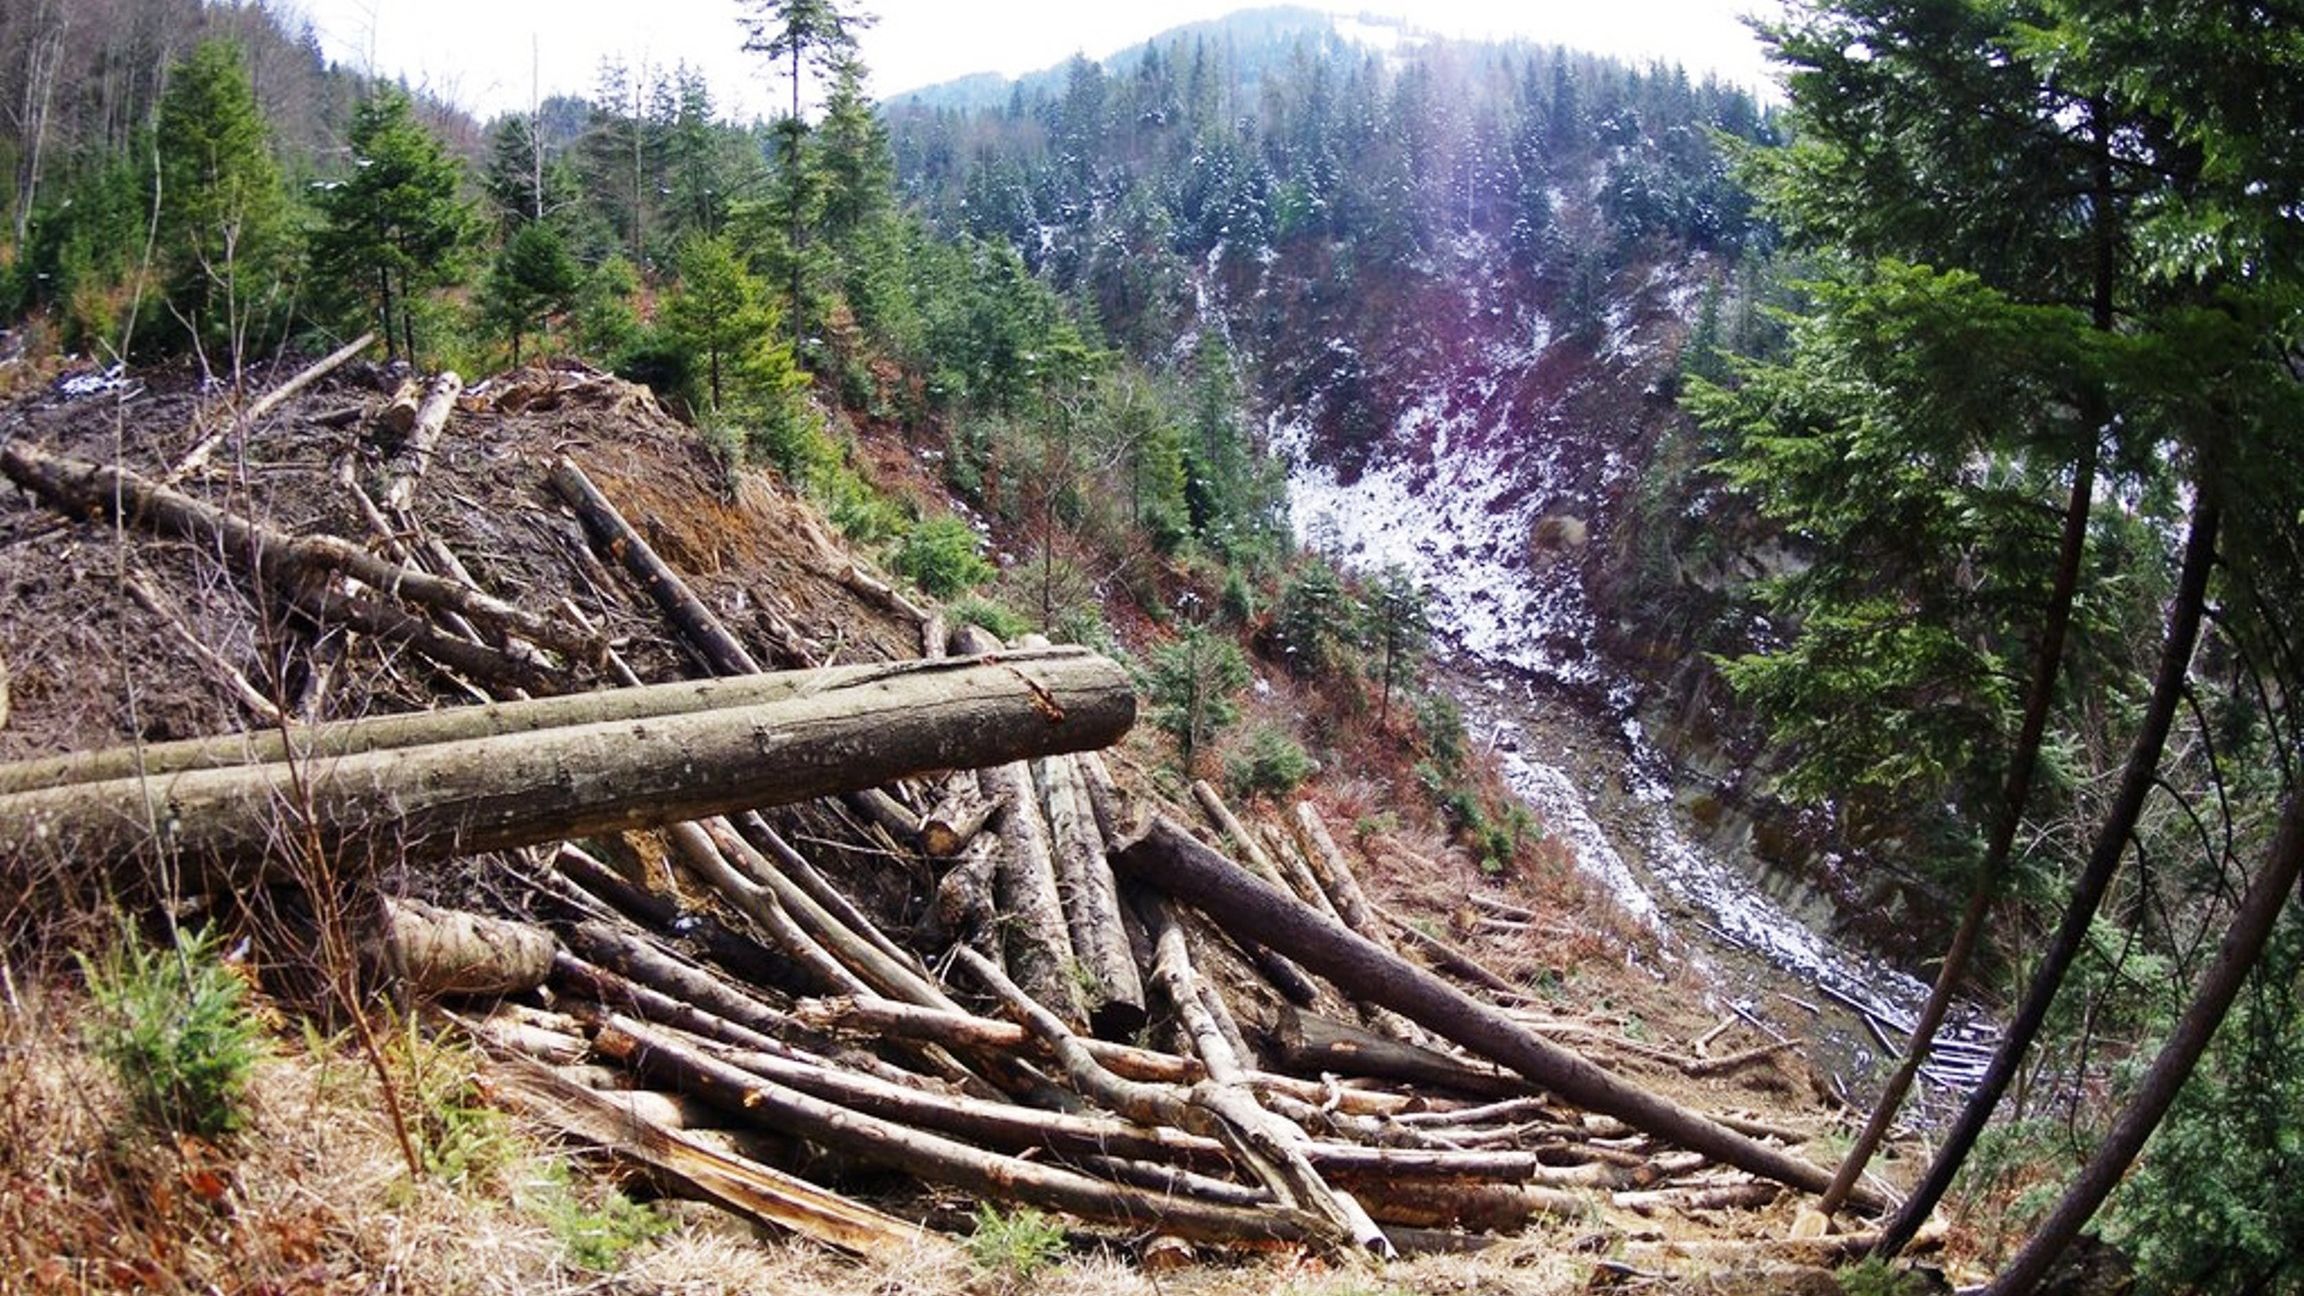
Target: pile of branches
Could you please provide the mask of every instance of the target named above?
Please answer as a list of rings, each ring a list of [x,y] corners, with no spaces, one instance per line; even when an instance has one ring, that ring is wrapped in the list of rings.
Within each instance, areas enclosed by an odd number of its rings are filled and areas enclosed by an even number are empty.
[[[818,565],[860,603],[917,629],[918,660],[829,663],[822,639],[773,616],[751,620],[766,642],[746,643],[570,456],[539,466],[539,483],[588,543],[595,605],[489,592],[417,515],[423,481],[460,396],[447,375],[344,419],[404,429],[373,490],[351,467],[338,474],[369,534],[287,533],[186,490],[217,441],[202,437],[171,473],[143,474],[9,440],[0,472],[62,517],[190,545],[291,604],[311,627],[379,639],[476,706],[304,725],[219,653],[200,660],[265,726],[229,736],[107,749],[0,766],[0,859],[22,888],[100,873],[112,895],[169,885],[229,894],[295,881],[298,853],[394,866],[333,869],[332,878],[421,877],[410,865],[486,856],[492,913],[392,896],[378,900],[374,962],[429,999],[486,1001],[452,1018],[497,1057],[496,1093],[676,1189],[852,1252],[925,1244],[951,1197],[1045,1208],[1128,1233],[1152,1255],[1203,1246],[1294,1246],[1375,1255],[1476,1247],[1543,1217],[1605,1222],[1660,1211],[1754,1210],[1830,1177],[1794,1151],[1802,1132],[1696,1112],[1565,1047],[1579,1028],[1529,1014],[1521,989],[1458,948],[1382,914],[1309,804],[1281,830],[1250,831],[1206,784],[1194,787],[1197,817],[1123,790],[1103,756],[1134,717],[1127,676],[1095,654],[957,628],[826,549]],[[574,400],[622,410],[634,391],[600,375],[564,372],[497,384],[488,400],[531,408]],[[603,621],[654,619],[704,680],[643,680]],[[913,1188],[875,1206],[838,1190],[866,1166]],[[1721,1057],[1676,1059],[1692,1075],[1761,1064],[1788,1046],[1778,1042]],[[1863,1249],[1857,1233],[1780,1245],[1821,1260]],[[165,619],[166,592],[138,600]]]

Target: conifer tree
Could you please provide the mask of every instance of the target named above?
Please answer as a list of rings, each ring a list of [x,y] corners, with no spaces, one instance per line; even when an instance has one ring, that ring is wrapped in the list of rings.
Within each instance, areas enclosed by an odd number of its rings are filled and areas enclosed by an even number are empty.
[[[236,364],[252,328],[263,322],[279,298],[291,251],[290,208],[258,105],[237,49],[224,41],[210,39],[176,67],[160,104],[155,143],[160,169],[158,246],[168,271],[170,305],[203,350],[223,345]]]
[[[460,166],[415,118],[407,95],[387,86],[358,108],[348,140],[353,162],[347,175],[323,191],[319,202],[323,223],[314,241],[314,261],[322,276],[347,294],[362,300],[385,338],[389,353],[413,360],[417,355],[416,306],[423,293],[461,281],[475,221],[459,194]]]
[[[584,276],[555,228],[548,223],[532,222],[520,226],[504,243],[490,269],[481,291],[484,319],[508,337],[513,365],[521,363],[523,337],[547,329],[550,316],[571,309]]]
[[[716,413],[734,402],[760,406],[771,418],[784,418],[784,406],[802,381],[790,354],[778,338],[780,319],[760,281],[746,270],[727,238],[698,236],[685,242],[678,257],[680,279],[662,307],[662,323],[672,337],[704,361],[707,408]]]

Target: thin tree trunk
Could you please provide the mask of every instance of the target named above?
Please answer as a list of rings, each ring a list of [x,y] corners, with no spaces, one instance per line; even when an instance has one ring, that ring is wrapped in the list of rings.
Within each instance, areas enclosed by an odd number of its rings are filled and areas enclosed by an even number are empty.
[[[2304,869],[2304,792],[2291,795],[2264,865],[2243,898],[2213,962],[2200,981],[2193,998],[2130,1101],[2054,1209],[2003,1272],[1986,1288],[1986,1296],[2028,1296],[2121,1180],[2174,1101],[2262,953],[2280,913]]]
[[[1970,898],[1930,993],[1913,1027],[1906,1052],[1817,1208],[1826,1215],[1835,1212],[1876,1151],[1923,1064],[1977,948],[1992,905],[2000,892],[2036,774],[2083,566],[2103,428],[2110,414],[2100,393],[2089,393],[2082,403],[2082,442],[2064,515],[2057,568],[2036,651],[2019,736],[2013,750],[2002,805]],[[2115,217],[2104,107],[2100,100],[2092,106],[2098,157],[2094,214],[2092,328],[2108,333],[2114,324]]]
[[[2158,775],[2161,758],[2188,676],[2214,560],[2220,512],[2204,495],[2196,506],[2153,690],[2143,721],[2130,749],[2115,797],[2098,829],[2091,853],[2072,891],[2059,929],[2037,968],[2024,999],[1987,1068],[1915,1189],[1883,1232],[1877,1253],[1893,1257],[1919,1232],[1974,1145],[2039,1032],[2071,962],[2076,957]]]
[[[656,602],[711,672],[723,675],[756,674],[762,667],[664,560],[646,542],[573,460],[563,456],[552,469],[552,483],[576,512],[598,551],[617,559]]]

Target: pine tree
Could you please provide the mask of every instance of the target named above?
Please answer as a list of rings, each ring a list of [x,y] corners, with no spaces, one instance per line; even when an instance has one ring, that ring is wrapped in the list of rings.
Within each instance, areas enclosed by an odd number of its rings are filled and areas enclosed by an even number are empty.
[[[322,277],[347,294],[363,300],[385,338],[388,352],[413,360],[417,356],[416,305],[423,293],[460,281],[465,273],[464,258],[473,235],[473,216],[459,196],[460,166],[414,118],[409,98],[395,88],[385,87],[359,108],[348,139],[353,163],[347,175],[324,190],[319,202],[323,223],[314,241],[314,262]]]
[[[727,238],[694,236],[682,246],[678,259],[680,279],[662,306],[662,324],[674,340],[704,361],[707,409],[715,413],[736,405],[772,421],[788,418],[787,404],[802,382],[789,351],[780,341],[778,312],[758,279],[746,270]]]
[[[254,328],[266,323],[278,304],[291,253],[290,207],[256,99],[236,47],[211,39],[175,68],[160,105],[155,143],[160,166],[158,248],[168,272],[170,305],[204,353],[221,345],[236,365]]]

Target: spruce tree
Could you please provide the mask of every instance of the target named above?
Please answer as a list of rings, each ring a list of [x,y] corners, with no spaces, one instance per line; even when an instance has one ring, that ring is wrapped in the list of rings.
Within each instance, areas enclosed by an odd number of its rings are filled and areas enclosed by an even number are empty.
[[[237,49],[223,40],[204,41],[174,70],[159,109],[155,143],[160,168],[158,251],[167,270],[170,306],[204,354],[222,346],[236,366],[252,330],[268,322],[280,299],[293,244],[290,207],[256,99]]]
[[[493,263],[482,288],[483,319],[509,339],[513,365],[521,363],[523,337],[547,328],[550,316],[570,310],[584,281],[581,269],[569,254],[562,238],[550,224],[533,222],[522,225],[507,239]]]
[[[425,293],[463,280],[466,254],[474,233],[474,217],[459,195],[460,166],[415,118],[407,95],[387,86],[359,107],[348,139],[353,163],[346,175],[323,190],[319,202],[323,223],[312,248],[315,265],[323,279],[364,304],[386,339],[388,353],[413,360],[417,357],[416,306]]]

